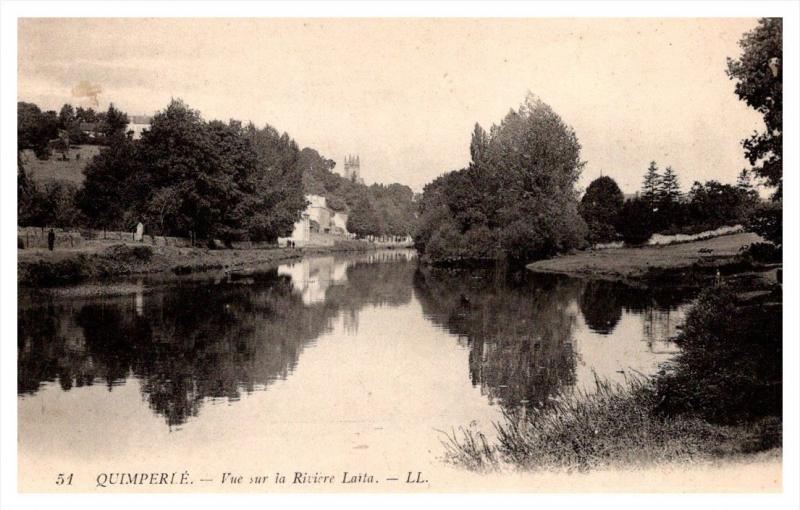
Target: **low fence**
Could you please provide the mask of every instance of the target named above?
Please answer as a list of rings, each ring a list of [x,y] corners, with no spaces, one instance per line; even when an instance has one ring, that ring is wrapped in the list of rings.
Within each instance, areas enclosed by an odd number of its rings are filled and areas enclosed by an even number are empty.
[[[287,237],[278,237],[278,245],[282,247],[289,246],[289,242],[293,242],[295,247],[310,247],[333,246],[338,241],[347,239],[347,237],[338,235],[313,232],[309,232],[309,240],[297,240]]]
[[[57,228],[52,228],[55,235],[55,247],[60,248],[80,248],[88,242],[117,242],[132,243],[137,242],[148,245],[157,246],[191,247],[191,239],[168,236],[156,236],[144,234],[141,241],[136,241],[134,232],[112,231],[87,229],[69,230]],[[45,227],[18,227],[18,248],[24,249],[33,248],[47,248],[47,237],[51,228]],[[348,240],[347,236],[311,232],[308,241],[298,241],[294,244],[298,247],[317,247],[332,246],[338,241]],[[385,236],[372,238],[366,240],[378,246],[413,246],[410,238]],[[233,249],[266,249],[275,247],[274,243],[264,242],[243,241],[230,243]],[[278,244],[285,247],[289,238],[279,238]],[[223,243],[219,241],[214,242],[220,248],[224,247]]]
[[[48,244],[47,238],[50,230],[49,228],[27,227],[18,227],[18,248],[47,248]],[[83,246],[84,240],[79,232],[53,228],[56,246],[73,248]]]
[[[744,228],[740,224],[733,226],[724,226],[713,230],[701,232],[696,234],[678,234],[670,235],[654,234],[647,243],[649,245],[660,245],[675,244],[701,240],[707,239],[724,235],[743,232]]]
[[[47,240],[50,230],[54,231],[56,247],[78,248],[85,245],[87,241],[136,242],[135,233],[130,232],[95,230],[88,229],[68,230],[58,228],[36,227],[18,227],[18,247],[23,249],[32,248],[47,248],[48,244]],[[159,246],[191,247],[191,239],[167,236],[156,236],[144,234],[140,243]]]
[[[741,225],[725,226],[712,230],[702,232],[695,234],[675,234],[669,235],[657,234],[653,234],[650,238],[644,245],[647,246],[661,246],[684,243],[708,239],[725,235],[743,232],[745,228]],[[592,248],[598,250],[620,248],[626,247],[624,242],[620,241],[595,244]]]

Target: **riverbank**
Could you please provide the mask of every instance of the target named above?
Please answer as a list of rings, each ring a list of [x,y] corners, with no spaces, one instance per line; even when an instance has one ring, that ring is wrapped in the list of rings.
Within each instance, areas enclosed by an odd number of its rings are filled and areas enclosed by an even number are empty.
[[[493,425],[497,435],[490,438],[482,431],[464,427],[447,435],[444,442],[447,460],[474,471],[491,471],[507,468],[524,471],[581,471],[625,467],[641,468],[665,464],[711,462],[768,454],[780,460],[782,437],[782,286],[777,276],[780,263],[768,271],[733,271],[720,275],[699,295],[674,341],[681,351],[654,376],[628,375],[626,384],[618,385],[598,380],[594,392],[559,392],[544,406],[506,417]],[[752,264],[753,254],[741,254],[740,248],[758,240],[743,234],[671,247],[610,250],[618,255],[618,261],[606,255],[595,260],[590,252],[528,265],[533,270],[620,279],[643,278],[645,283],[656,284],[647,278],[653,274],[706,272],[708,268],[739,268]],[[707,253],[716,253],[715,258],[703,258]]]
[[[659,280],[671,275],[674,279],[700,279],[715,274],[718,269],[723,272],[732,264],[736,263],[742,249],[754,243],[763,242],[758,235],[751,233],[737,233],[703,240],[671,245],[592,250],[537,261],[527,265],[528,269],[538,272],[565,274],[570,276],[631,281],[638,280]],[[736,270],[744,268],[729,268]]]
[[[366,251],[393,248],[389,246],[354,240],[342,240],[328,246],[293,248],[245,249],[215,249],[168,246],[154,246],[138,243],[95,243],[72,249],[60,249],[51,252],[45,249],[18,250],[18,286],[39,288],[64,286],[104,280],[115,277],[157,274],[184,275],[219,270],[224,270],[232,273],[313,255],[343,252]]]
[[[525,416],[507,416],[505,421],[495,424],[497,438],[489,439],[483,431],[467,428],[452,431],[443,438],[446,461],[473,471],[487,473],[506,470],[529,472],[590,472],[612,469],[650,469],[666,466],[709,464],[725,461],[739,461],[766,456],[774,458],[779,464],[781,455],[781,417],[765,417],[742,424],[726,424],[712,423],[698,416],[688,415],[664,416],[658,412],[659,397],[654,381],[635,377],[625,385],[613,385],[600,381],[594,393],[562,394],[554,398],[551,407],[535,409]]]

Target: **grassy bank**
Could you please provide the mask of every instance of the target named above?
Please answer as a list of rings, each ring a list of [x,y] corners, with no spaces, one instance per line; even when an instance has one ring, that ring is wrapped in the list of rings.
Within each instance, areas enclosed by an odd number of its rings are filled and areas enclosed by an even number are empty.
[[[237,250],[224,249],[214,250],[202,248],[185,248],[169,246],[152,246],[132,243],[124,244],[90,244],[79,249],[62,249],[51,252],[43,249],[18,250],[18,284],[23,287],[52,287],[77,284],[94,280],[101,280],[117,276],[162,273],[182,275],[215,270],[240,270],[318,254],[353,251],[364,251],[384,248],[364,241],[344,240],[329,246],[314,247]]]
[[[669,273],[683,278],[715,274],[717,269],[725,269],[729,265],[737,263],[737,258],[743,248],[762,240],[758,235],[751,233],[738,233],[704,240],[672,245],[636,247],[599,250],[590,250],[534,262],[528,265],[528,269],[540,272],[556,273],[582,277],[630,280],[659,280]],[[747,268],[729,268],[733,270],[741,270]]]
[[[780,285],[768,281],[737,277],[705,290],[689,312],[681,331],[674,340],[682,351],[655,376],[629,378],[624,386],[598,381],[594,392],[565,392],[554,396],[547,405],[510,415],[495,425],[496,433],[491,440],[483,431],[463,428],[448,434],[444,441],[446,459],[478,472],[508,467],[524,470],[591,470],[608,467],[657,465],[662,463],[703,461],[747,455],[757,452],[780,448],[782,435],[782,290]]]
[[[635,378],[622,385],[598,381],[596,391],[591,393],[565,393],[557,396],[548,408],[531,410],[525,417],[508,415],[503,422],[495,424],[496,438],[490,440],[482,431],[464,428],[448,433],[443,443],[448,461],[475,471],[491,471],[508,467],[526,471],[549,470],[582,471],[621,467],[642,467],[677,462],[699,462],[758,452],[780,445],[780,419],[767,417],[741,425],[714,424],[698,416],[687,415],[665,416],[658,412],[659,396],[653,381],[643,378]]]

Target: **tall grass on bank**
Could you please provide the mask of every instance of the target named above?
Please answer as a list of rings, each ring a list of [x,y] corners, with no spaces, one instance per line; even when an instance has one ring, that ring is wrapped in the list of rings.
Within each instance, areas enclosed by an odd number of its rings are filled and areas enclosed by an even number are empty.
[[[564,391],[542,408],[535,408],[522,415],[506,415],[502,423],[495,423],[496,439],[489,440],[482,432],[463,428],[446,435],[444,443],[448,460],[474,470],[490,470],[506,464],[525,470],[548,469],[586,470],[613,465],[647,465],[676,461],[683,462],[759,451],[780,446],[782,438],[782,292],[781,285],[748,283],[748,278],[731,278],[731,284],[721,284],[703,291],[689,313],[679,335],[674,340],[682,351],[654,377],[635,376],[620,384],[596,380],[595,391]]]
[[[502,423],[495,423],[496,439],[490,439],[482,432],[462,427],[444,435],[445,460],[475,471],[492,471],[507,465],[523,470],[550,470],[583,471],[620,465],[639,466],[675,461],[688,462],[758,449],[747,445],[755,445],[760,434],[760,425],[737,427],[714,425],[698,417],[688,416],[664,417],[655,412],[658,401],[651,380],[636,375],[622,384],[596,380],[595,392],[578,391],[562,392],[547,407],[530,409],[525,416],[506,414]]]

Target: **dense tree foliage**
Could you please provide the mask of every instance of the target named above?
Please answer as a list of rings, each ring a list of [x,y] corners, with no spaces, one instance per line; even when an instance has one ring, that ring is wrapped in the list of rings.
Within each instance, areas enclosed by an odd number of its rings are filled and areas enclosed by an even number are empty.
[[[369,199],[365,195],[350,212],[346,226],[348,231],[353,233],[360,237],[367,236],[380,236],[384,228],[381,219]]]
[[[59,132],[59,121],[56,112],[52,111],[42,112],[38,106],[32,103],[18,102],[17,107],[17,124],[18,146],[19,150],[29,149],[33,150],[37,158],[46,159],[50,157],[51,151],[49,145],[50,140],[57,139]]]
[[[754,210],[753,213],[748,216],[746,225],[749,230],[756,233],[777,246],[782,246],[782,208],[780,204],[772,203],[759,204]]]
[[[53,149],[66,155],[70,143],[90,142],[107,146],[84,168],[85,181],[80,189],[59,184],[36,187],[25,175],[21,158],[19,172],[20,224],[53,225],[71,221],[70,226],[84,225],[95,228],[129,230],[141,221],[151,233],[204,239],[270,241],[289,234],[306,204],[305,194],[322,194],[333,211],[349,213],[359,235],[409,235],[414,231],[416,220],[414,193],[409,187],[398,184],[366,186],[332,173],[335,163],[309,147],[301,151],[289,135],[267,125],[262,128],[233,121],[204,121],[199,114],[177,99],[155,116],[140,140],[133,140],[128,131],[129,116],[111,104],[105,113],[65,104],[59,112],[42,112],[35,104],[18,103],[20,150],[32,149],[42,158],[49,157]],[[52,211],[55,203],[64,209],[57,219]]]
[[[754,134],[743,141],[745,155],[751,164],[753,173],[775,189],[772,198],[777,204],[771,207],[763,206],[754,209],[747,222],[748,228],[778,245],[782,244],[782,201],[783,182],[782,159],[782,88],[783,82],[782,65],[782,18],[765,18],[760,20],[757,27],[744,35],[740,42],[743,52],[738,60],[729,59],[727,73],[736,83],[735,91],[738,97],[761,114],[766,128],[763,132]]]
[[[742,301],[733,288],[721,286],[705,290],[689,312],[680,333],[674,341],[682,348],[675,360],[657,380],[659,410],[666,414],[686,413],[699,415],[715,423],[739,423],[768,415],[781,416],[782,372],[781,364],[782,336],[781,304],[770,299]]]
[[[279,235],[288,235],[306,204],[302,193],[297,144],[286,134],[280,134],[270,126],[260,129],[250,125],[245,127],[238,121],[204,121],[199,113],[175,99],[165,109],[154,116],[150,129],[144,132],[141,141],[134,141],[123,134],[127,117],[109,108],[107,119],[109,145],[85,169],[86,180],[77,200],[92,227],[130,229],[140,221],[157,233],[204,239],[219,239],[227,243],[241,239],[274,241]]]
[[[19,226],[34,226],[69,227],[79,223],[81,214],[75,205],[77,189],[73,183],[49,182],[45,184],[37,184],[28,178],[18,152],[18,167],[17,186],[18,196],[17,221]]]
[[[426,186],[419,206],[420,224],[415,237],[415,244],[426,257],[436,262],[445,262],[506,257],[513,261],[524,261],[552,254],[579,246],[584,242],[586,227],[578,212],[575,184],[583,165],[580,159],[580,145],[574,132],[549,106],[530,95],[517,111],[511,110],[502,121],[487,133],[478,125],[473,132],[470,150],[473,160],[467,168],[444,175]]]
[[[647,242],[655,231],[655,215],[653,207],[647,199],[640,197],[635,197],[624,202],[618,219],[617,228],[625,243],[635,245]]]
[[[616,228],[624,201],[624,197],[616,182],[608,176],[603,176],[591,182],[581,200],[579,207],[580,214],[588,226],[587,240],[591,243],[603,243],[615,241],[618,236]]]
[[[743,51],[739,60],[729,59],[727,72],[730,78],[736,82],[735,91],[740,99],[762,114],[766,128],[764,132],[754,134],[743,142],[746,156],[752,165],[755,173],[766,180],[767,184],[776,188],[775,199],[782,197],[782,87],[783,83],[782,66],[782,18],[765,18],[760,20],[757,27],[744,35],[739,44]]]
[[[38,106],[32,103],[18,102],[18,150],[31,149],[38,159],[48,159],[54,150],[65,158],[71,144],[107,144],[116,135],[126,133],[129,122],[127,115],[111,104],[106,112],[97,113],[92,109],[75,108],[69,104],[64,104],[58,113],[51,111],[42,112]],[[85,126],[92,126],[91,130],[83,131]]]
[[[103,229],[116,230],[128,229],[134,221],[127,214],[132,205],[143,201],[145,197],[137,197],[137,193],[142,192],[141,188],[134,185],[137,175],[143,175],[138,154],[138,144],[126,138],[119,137],[90,161],[84,170],[85,180],[77,196],[78,207],[85,215],[90,226]]]
[[[760,200],[751,182],[749,172],[744,171],[740,174],[736,185],[724,184],[712,180],[705,183],[695,182],[689,192],[685,195],[680,192],[678,173],[668,166],[663,175],[658,175],[656,162],[651,162],[646,172],[641,195],[625,201],[617,218],[616,227],[625,242],[631,244],[640,244],[645,242],[655,233],[671,234],[684,233],[690,234],[748,222],[748,218]],[[653,181],[657,182],[657,186],[650,186]]]
[[[300,165],[300,151],[295,141],[286,133],[279,133],[274,127],[267,125],[260,130],[251,124],[246,127],[247,137],[255,154],[257,171],[253,176],[252,193],[248,194],[245,209],[248,215],[245,221],[245,225],[250,237],[259,240],[272,240],[291,231],[294,223],[298,218],[298,212],[305,208],[306,202],[302,186],[302,169]]]
[[[127,114],[119,110],[110,102],[108,109],[102,117],[100,124],[100,131],[107,139],[119,134],[125,134],[129,121]]]
[[[688,223],[694,225],[704,225],[710,228],[716,228],[720,226],[744,222],[758,202],[758,196],[754,190],[748,191],[739,187],[721,183],[712,180],[702,184],[698,182],[694,183],[688,195]]]

